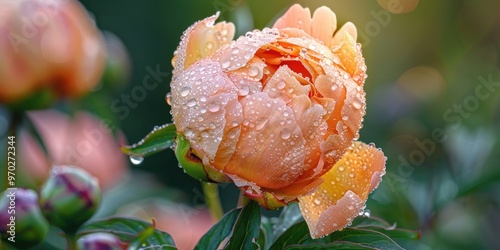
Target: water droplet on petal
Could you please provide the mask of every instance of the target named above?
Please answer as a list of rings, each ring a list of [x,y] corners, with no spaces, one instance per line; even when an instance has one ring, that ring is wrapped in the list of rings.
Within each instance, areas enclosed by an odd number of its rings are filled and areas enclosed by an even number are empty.
[[[201,135],[203,138],[208,138],[209,136],[209,135],[208,131],[203,131],[202,130]]]
[[[194,107],[197,103],[197,102],[194,98],[192,99],[191,99],[186,102],[186,106],[192,108],[190,107]]]
[[[245,96],[249,94],[250,90],[248,85],[243,85],[239,86],[239,88],[238,95],[241,96]]]
[[[229,67],[230,65],[230,61],[227,60],[221,63],[223,64],[221,65],[223,69],[225,69]]]
[[[320,205],[321,201],[318,199],[314,199],[314,202],[316,205]]]
[[[140,156],[130,156],[129,158],[132,164],[137,165],[141,164],[144,160],[144,158]]]
[[[359,109],[363,106],[362,105],[361,101],[357,100],[354,100],[353,102],[353,106],[355,109]]]
[[[284,128],[281,132],[280,134],[281,138],[286,140],[287,139],[291,137],[291,133],[290,129],[286,128]]]
[[[249,76],[254,77],[258,75],[260,71],[259,68],[258,68],[254,66],[253,66],[249,68],[248,73]]]
[[[268,118],[266,117],[262,117],[258,119],[256,123],[256,130],[260,130],[261,129],[267,124],[268,120]]]
[[[186,87],[182,87],[180,91],[180,95],[183,97],[186,97],[188,94],[189,96],[189,94],[191,90],[189,86],[184,86]]]
[[[209,102],[208,109],[209,111],[213,113],[214,113],[220,110],[220,105],[216,102],[211,102],[210,104]]]
[[[344,171],[345,169],[345,167],[343,166],[339,166],[339,171]]]
[[[283,89],[285,87],[286,83],[282,80],[278,82],[276,87],[279,89]]]

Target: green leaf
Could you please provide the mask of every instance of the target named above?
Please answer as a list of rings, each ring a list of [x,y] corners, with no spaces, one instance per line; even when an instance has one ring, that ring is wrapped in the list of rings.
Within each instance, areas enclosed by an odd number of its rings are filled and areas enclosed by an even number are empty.
[[[333,248],[346,249],[393,249],[398,250],[402,249],[399,245],[386,235],[380,232],[368,229],[354,228],[345,228],[344,230],[334,232],[329,235],[319,239],[311,239],[306,223],[303,221],[294,225],[288,230],[272,245],[270,249],[305,249],[306,245],[309,249],[329,249]]]
[[[303,221],[300,222],[293,225],[280,236],[273,244],[270,249],[273,250],[279,250],[283,249],[288,246],[301,243],[307,241],[305,240],[310,239],[309,228],[308,230],[307,224]]]
[[[275,222],[278,218],[274,217],[270,219],[262,215],[261,220],[261,231],[259,237],[258,243],[260,247],[260,249],[269,249],[270,246],[274,240],[273,231],[273,227],[275,223]]]
[[[364,218],[359,217],[364,220],[352,228],[368,229],[376,231],[388,236],[393,239],[402,239],[417,240],[420,238],[421,232],[418,230],[412,230],[397,228],[395,224],[392,225],[380,218],[373,216],[368,218],[364,217]]]
[[[78,237],[80,237],[87,234],[101,232],[110,233],[115,235],[125,242],[130,243],[131,247],[135,246],[148,247],[148,246],[163,249],[176,249],[173,240],[169,234],[156,229],[153,224],[140,220],[131,218],[117,217],[111,217],[104,219],[93,221],[82,226],[78,233]]]
[[[229,244],[226,249],[228,250],[237,249],[257,249],[257,244],[256,244],[260,231],[261,217],[260,208],[258,204],[254,201],[250,201],[243,209],[239,216],[235,226],[235,230],[233,230],[233,234],[230,239]]]
[[[174,145],[174,141],[176,134],[176,128],[174,124],[166,124],[155,128],[139,142],[129,146],[125,145],[121,147],[122,152],[130,156],[143,157],[148,156],[161,151]]]
[[[241,208],[237,209],[234,209],[224,215],[221,220],[210,229],[199,241],[194,250],[218,250],[219,246],[231,233],[233,229],[235,223],[242,209]]]
[[[273,227],[273,240],[277,238],[284,232],[294,224],[299,221],[303,220],[302,214],[301,214],[299,206],[297,202],[293,203],[291,203],[283,209],[276,223]]]

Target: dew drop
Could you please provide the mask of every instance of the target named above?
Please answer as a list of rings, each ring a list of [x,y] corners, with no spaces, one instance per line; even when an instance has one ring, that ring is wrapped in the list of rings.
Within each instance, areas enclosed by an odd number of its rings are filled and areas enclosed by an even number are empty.
[[[277,87],[279,89],[284,89],[286,84],[285,83],[283,80],[280,80],[277,84],[276,88]]]
[[[262,117],[258,119],[256,123],[256,130],[260,130],[261,129],[267,124],[268,120],[268,118],[266,117]]]
[[[188,94],[189,96],[189,94],[191,90],[189,86],[184,86],[186,87],[182,87],[180,91],[180,95],[183,97],[186,97]]]
[[[140,156],[130,156],[129,158],[132,164],[137,165],[141,164],[144,160],[144,158]]]
[[[172,105],[171,102],[171,94],[172,93],[168,92],[165,97],[165,99],[168,105],[169,103],[170,107]]]
[[[363,216],[367,217],[368,219],[371,215],[371,211],[367,209],[367,210],[364,211]]]
[[[184,135],[189,138],[195,135],[194,134],[194,133],[191,129],[187,128],[184,130]]]
[[[260,71],[259,68],[255,67],[257,66],[253,66],[249,68],[248,73],[249,76],[254,77],[258,75]]]
[[[345,115],[341,118],[345,121],[349,120],[348,119],[348,116],[346,115]]]
[[[241,96],[245,96],[249,94],[250,90],[248,85],[241,85],[240,87],[239,85],[238,95]]]
[[[355,109],[359,109],[363,106],[362,105],[361,101],[357,100],[354,100],[353,102],[353,106]]]
[[[228,68],[230,65],[230,61],[227,60],[221,63],[223,64],[221,65],[223,69]]]
[[[345,169],[345,167],[343,166],[339,166],[339,171],[344,171]]]
[[[314,199],[314,202],[316,205],[320,205],[321,201],[318,199]]]
[[[204,138],[208,138],[209,136],[209,135],[208,131],[202,131],[201,133],[201,137]]]
[[[186,102],[186,106],[190,108],[194,107],[195,105],[196,107],[196,101],[193,97],[192,99],[190,99]]]
[[[290,129],[286,128],[284,128],[281,132],[280,134],[281,138],[286,140],[287,139],[291,137],[291,133]]]
[[[220,110],[220,105],[216,102],[211,102],[210,104],[209,102],[208,109],[209,111],[213,113],[214,113]]]
[[[211,50],[213,47],[213,43],[211,42],[207,42],[206,47],[207,50]]]

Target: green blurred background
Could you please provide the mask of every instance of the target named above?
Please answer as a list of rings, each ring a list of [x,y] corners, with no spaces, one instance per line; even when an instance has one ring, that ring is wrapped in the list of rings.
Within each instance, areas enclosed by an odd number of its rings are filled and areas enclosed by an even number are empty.
[[[99,28],[113,32],[122,40],[130,54],[132,64],[130,81],[111,95],[105,90],[97,90],[86,98],[79,107],[112,120],[114,125],[122,129],[130,143],[138,141],[155,126],[172,122],[165,96],[169,91],[171,66],[170,61],[182,32],[194,22],[220,11],[222,19],[236,23],[238,36],[252,29],[260,29],[269,25],[291,5],[297,2],[313,10],[322,5],[328,6],[336,13],[339,25],[351,20],[358,28],[358,41],[362,44],[368,70],[368,78],[365,85],[367,96],[367,110],[360,140],[375,143],[382,148],[388,158],[387,173],[382,184],[371,196],[368,206],[372,214],[404,228],[422,230],[422,238],[416,242],[401,242],[407,249],[500,249],[499,229],[500,223],[500,87],[500,0],[444,0],[440,1],[390,0],[369,1],[363,0],[333,0],[295,1],[243,0],[135,1],[129,0],[115,1],[81,0],[94,17]],[[172,150],[168,150],[146,158],[141,165],[130,167],[134,169],[131,182],[140,187],[140,172],[151,173],[155,180],[171,189],[171,196],[195,207],[203,204],[199,183],[179,169]],[[121,99],[142,86],[151,71],[160,71],[155,88],[146,92],[147,96],[142,100],[133,100],[131,105]],[[222,185],[221,190],[225,211],[236,205],[237,190],[230,185]],[[126,185],[119,187],[132,192]]]

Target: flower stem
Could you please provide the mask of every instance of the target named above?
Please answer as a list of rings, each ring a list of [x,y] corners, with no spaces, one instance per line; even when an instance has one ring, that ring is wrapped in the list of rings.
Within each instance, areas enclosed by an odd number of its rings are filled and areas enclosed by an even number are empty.
[[[205,182],[201,182],[207,205],[214,219],[218,220],[217,221],[221,219],[224,213],[222,207],[220,200],[218,188],[217,184]]]
[[[70,250],[78,250],[77,241],[77,239],[76,234],[66,234],[67,245],[68,245],[67,249]]]
[[[250,198],[246,196],[245,196],[243,191],[240,191],[240,195],[238,200],[237,207],[242,207],[246,205],[250,202]]]

